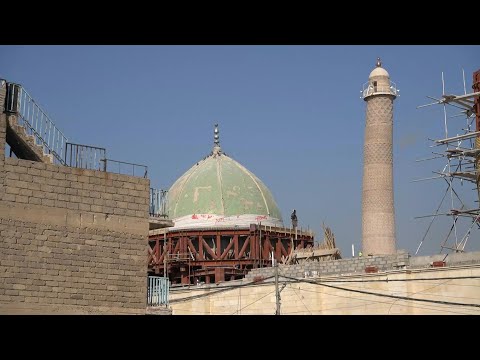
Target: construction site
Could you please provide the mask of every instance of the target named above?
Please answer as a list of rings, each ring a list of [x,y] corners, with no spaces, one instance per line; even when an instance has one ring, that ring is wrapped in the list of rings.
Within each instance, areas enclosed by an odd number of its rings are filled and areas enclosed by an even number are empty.
[[[397,248],[393,183],[393,130],[394,102],[400,93],[379,57],[361,91],[361,96],[366,105],[362,189],[362,248],[360,254],[342,254],[335,238],[335,230],[322,223],[323,234],[318,234],[299,223],[294,208],[286,224],[273,194],[265,183],[238,161],[225,153],[230,147],[221,141],[220,126],[215,123],[211,135],[205,135],[205,153],[167,189],[151,188],[148,166],[109,158],[106,148],[71,142],[21,84],[0,79],[0,313],[5,314],[278,314],[480,314],[480,252],[466,252],[465,247],[480,227],[480,189],[480,69],[472,74],[472,91],[467,91],[467,81],[464,73],[464,94],[454,95],[445,90],[427,106],[443,106],[445,138],[432,140],[433,156],[423,160],[444,161],[443,171],[422,180],[445,181],[446,189],[433,213],[420,216],[430,221],[414,255]],[[439,245],[439,253],[431,256],[417,256],[425,241],[439,242],[428,235],[437,222],[448,222],[450,229]],[[451,109],[466,119],[461,126],[448,120]],[[465,182],[472,187],[457,189]]]

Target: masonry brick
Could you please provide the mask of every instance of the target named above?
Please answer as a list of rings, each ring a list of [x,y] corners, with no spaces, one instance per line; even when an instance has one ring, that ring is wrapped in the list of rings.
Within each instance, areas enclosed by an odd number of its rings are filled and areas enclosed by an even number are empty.
[[[77,189],[70,188],[66,188],[66,194],[69,195],[77,195]]]
[[[15,201],[16,196],[13,194],[8,194],[8,193],[4,195],[3,198],[4,201]]]
[[[41,204],[45,206],[52,207],[56,206],[55,205],[55,201],[51,199],[48,199],[44,198],[43,200],[42,198]]]
[[[146,295],[146,266],[145,241],[148,235],[147,208],[149,181],[115,174],[73,168],[11,158],[3,159],[0,153],[0,188],[4,192],[0,197],[0,208],[7,206],[23,206],[17,211],[1,212],[0,219],[0,314],[4,305],[9,303],[40,304],[60,309],[66,305],[80,308],[87,312],[96,312],[100,307],[107,312],[114,306],[122,308],[128,313],[141,313],[145,311]],[[130,220],[132,224],[145,223],[144,233],[131,232],[123,223]],[[115,221],[106,222],[101,213],[116,217]],[[3,128],[0,114],[0,141]],[[122,202],[124,207],[119,209],[116,202]]]
[[[28,196],[16,195],[15,197],[15,201],[18,203],[28,203]]]
[[[64,180],[66,179],[66,175],[63,173],[53,173],[53,178],[59,180]]]

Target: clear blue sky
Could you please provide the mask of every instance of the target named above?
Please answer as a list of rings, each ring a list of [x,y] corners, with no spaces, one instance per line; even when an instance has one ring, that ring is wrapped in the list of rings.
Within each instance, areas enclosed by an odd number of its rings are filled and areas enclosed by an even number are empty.
[[[424,96],[441,96],[441,71],[445,73],[447,92],[463,93],[462,68],[466,71],[467,91],[471,91],[472,72],[480,68],[480,46],[0,46],[0,77],[22,84],[50,115],[72,142],[106,147],[110,158],[148,165],[152,187],[167,188],[185,171],[211,151],[213,123],[220,123],[221,143],[223,150],[257,175],[271,190],[288,224],[291,208],[296,208],[301,226],[315,229],[318,241],[322,239],[321,222],[331,227],[344,256],[351,256],[351,243],[359,250],[361,243],[361,196],[365,102],[358,98],[378,55],[402,94],[394,104],[394,176],[397,240],[398,247],[414,253],[428,225],[428,219],[414,220],[415,216],[430,214],[436,209],[445,189],[445,181],[411,182],[417,178],[432,176],[432,171],[441,169],[443,162],[415,162],[417,158],[428,157],[431,151],[427,138],[443,138],[443,111],[440,106],[421,109],[415,107],[431,101]],[[443,218],[435,222],[420,254],[437,253],[451,223],[451,219]],[[464,184],[460,190],[465,192],[470,207],[478,207],[471,184]],[[466,249],[480,250],[479,230],[473,232]],[[464,117],[449,119],[459,130],[465,122]]]

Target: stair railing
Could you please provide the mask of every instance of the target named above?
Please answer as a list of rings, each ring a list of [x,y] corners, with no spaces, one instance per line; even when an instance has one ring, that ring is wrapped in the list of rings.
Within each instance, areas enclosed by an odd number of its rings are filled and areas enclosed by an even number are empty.
[[[54,163],[59,163],[65,166],[64,155],[65,147],[68,140],[66,136],[58,129],[50,118],[27,92],[21,85],[13,83],[7,83],[6,112],[17,114],[18,125],[23,126],[27,135],[34,135],[35,144],[42,146],[44,154],[52,154]]]

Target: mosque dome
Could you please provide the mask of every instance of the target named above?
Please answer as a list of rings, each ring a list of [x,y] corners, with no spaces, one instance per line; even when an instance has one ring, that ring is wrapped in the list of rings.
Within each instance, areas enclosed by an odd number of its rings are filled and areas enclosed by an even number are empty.
[[[219,146],[218,126],[215,124],[215,145],[211,154],[194,165],[179,178],[171,187],[168,194],[168,205],[169,215],[175,224],[174,228],[197,228],[217,226],[237,226],[241,227],[260,222],[264,225],[277,226],[283,227],[282,217],[277,205],[270,191],[260,179],[238,162],[225,154]]]

